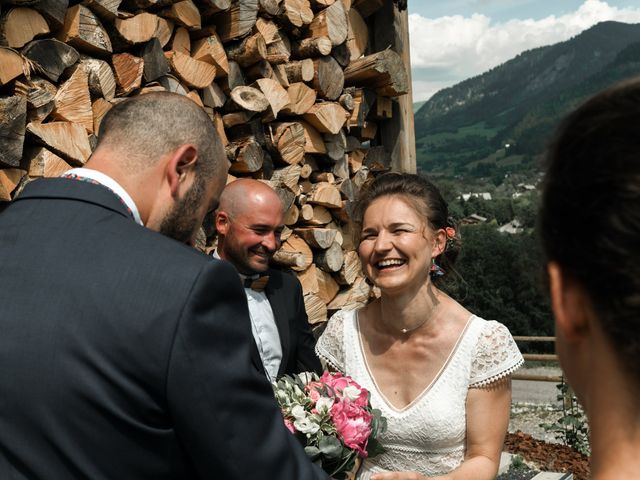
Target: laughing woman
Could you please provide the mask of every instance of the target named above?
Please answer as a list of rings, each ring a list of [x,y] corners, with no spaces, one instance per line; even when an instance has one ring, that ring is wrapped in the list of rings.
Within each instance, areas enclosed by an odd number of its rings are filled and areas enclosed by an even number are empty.
[[[510,374],[524,362],[507,328],[500,323],[484,320],[472,314],[434,285],[432,278],[446,274],[458,252],[458,239],[448,219],[448,208],[436,187],[424,178],[410,174],[387,174],[378,177],[359,199],[356,218],[360,235],[358,251],[365,274],[381,291],[380,297],[361,309],[339,311],[331,319],[317,346],[317,353],[336,369],[353,377],[371,392],[372,406],[381,409],[388,422],[388,430],[380,439],[386,449],[385,453],[363,463],[358,478],[377,480],[412,479],[493,480],[498,470],[501,449],[508,424],[511,395]]]

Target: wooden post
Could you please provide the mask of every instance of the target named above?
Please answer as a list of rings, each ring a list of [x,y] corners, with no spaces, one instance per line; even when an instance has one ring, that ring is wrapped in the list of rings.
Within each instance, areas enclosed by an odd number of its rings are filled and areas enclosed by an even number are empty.
[[[409,46],[408,19],[408,10],[399,11],[392,0],[385,0],[383,7],[373,14],[374,34],[370,36],[374,46],[374,51],[380,51],[389,46],[401,56],[407,72],[409,89],[407,94],[399,97],[393,102],[393,114],[392,118],[380,124],[381,143],[391,156],[391,169],[394,171],[415,173],[417,169],[416,164],[415,134],[412,104],[411,74]],[[392,18],[393,28],[389,27]]]

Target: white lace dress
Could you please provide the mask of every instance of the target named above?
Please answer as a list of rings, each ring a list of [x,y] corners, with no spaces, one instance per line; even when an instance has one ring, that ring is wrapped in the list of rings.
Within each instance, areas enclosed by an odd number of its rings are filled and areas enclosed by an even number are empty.
[[[359,334],[356,310],[343,310],[333,315],[318,342],[316,348],[318,355],[338,370],[352,377],[371,392],[371,402],[374,408],[379,408],[387,419],[389,429],[380,439],[386,450],[384,454],[364,461],[358,475],[359,480],[369,479],[371,474],[384,471],[416,471],[428,476],[447,474],[461,464],[465,453],[466,421],[465,406],[468,389],[482,387],[510,374],[523,364],[523,359],[508,329],[497,321],[486,321],[472,314],[447,360],[430,385],[410,404],[400,410],[393,407],[380,392],[368,368]]]

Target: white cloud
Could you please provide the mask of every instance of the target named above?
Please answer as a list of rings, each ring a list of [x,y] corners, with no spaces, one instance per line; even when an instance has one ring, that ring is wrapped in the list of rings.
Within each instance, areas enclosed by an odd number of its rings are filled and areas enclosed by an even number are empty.
[[[427,100],[434,94],[438,91],[442,89],[452,85],[452,81],[450,80],[435,81],[417,80],[412,80],[413,102],[417,102]]]
[[[439,78],[447,77],[453,79],[448,86],[472,76],[480,74],[510,59],[525,50],[566,40],[601,21],[612,20],[628,23],[640,23],[640,7],[619,8],[613,7],[601,0],[585,0],[583,4],[574,12],[559,16],[552,15],[539,20],[525,19],[515,19],[500,23],[493,23],[489,17],[479,14],[474,14],[467,18],[459,15],[429,19],[416,14],[409,15],[409,21],[411,52],[412,69],[427,69],[436,73]],[[413,93],[414,101],[425,100],[434,93],[431,88],[435,82],[421,80],[413,82]],[[421,79],[428,75],[422,74]]]

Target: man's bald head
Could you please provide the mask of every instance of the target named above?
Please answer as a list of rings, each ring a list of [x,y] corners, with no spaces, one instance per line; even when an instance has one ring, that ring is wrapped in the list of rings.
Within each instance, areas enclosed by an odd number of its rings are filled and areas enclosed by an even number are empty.
[[[218,232],[218,253],[222,258],[231,262],[240,273],[247,275],[263,272],[269,267],[269,261],[281,244],[280,237],[283,227],[283,205],[277,194],[267,185],[259,181],[248,179],[239,179],[226,186],[220,198],[220,204],[216,214],[216,228]]]
[[[224,211],[233,216],[241,215],[247,211],[252,210],[261,205],[267,205],[274,209],[283,210],[283,205],[279,197],[271,187],[264,183],[257,180],[249,179],[238,179],[227,185],[224,189],[221,195],[218,211]]]

